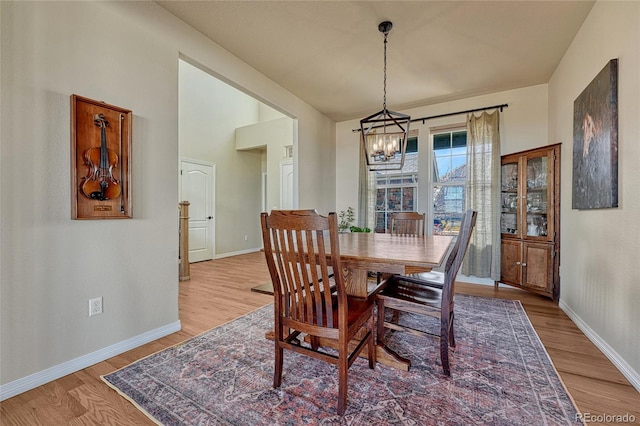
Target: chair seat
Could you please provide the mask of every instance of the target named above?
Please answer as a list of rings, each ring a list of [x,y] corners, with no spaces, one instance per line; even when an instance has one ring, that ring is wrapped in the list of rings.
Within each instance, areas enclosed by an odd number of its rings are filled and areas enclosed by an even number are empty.
[[[348,313],[347,322],[350,326],[357,323],[361,323],[360,319],[364,316],[366,316],[371,307],[376,302],[371,298],[367,298],[367,299],[349,296],[347,296],[348,306]],[[338,297],[335,291],[336,286],[335,281],[332,276],[329,281],[330,285],[333,310],[333,328],[338,329],[338,305],[337,301]],[[314,317],[314,321],[317,323],[316,307],[313,303]],[[324,296],[321,296],[322,304],[323,311],[326,307]],[[312,293],[304,297],[311,297],[313,301],[313,293]]]
[[[361,319],[366,316],[374,303],[375,302],[371,299],[358,298],[347,296],[348,304],[348,309],[347,324],[351,327],[352,325],[362,323]],[[333,307],[333,328],[338,330],[338,305],[337,301],[338,297],[334,292],[331,296]],[[314,321],[317,321],[317,316],[315,311],[316,307],[313,304],[314,314]],[[325,304],[323,299],[322,307],[324,311]]]
[[[414,283],[408,280],[403,276],[393,277],[393,284],[386,287],[378,296],[383,297],[416,303],[422,305],[437,308],[441,307],[442,293],[442,289],[425,285],[421,283]],[[392,306],[387,303],[388,308]]]
[[[437,271],[428,271],[430,272],[417,273],[397,276],[398,279],[404,281],[427,286],[439,288],[443,288],[444,284],[444,273]]]

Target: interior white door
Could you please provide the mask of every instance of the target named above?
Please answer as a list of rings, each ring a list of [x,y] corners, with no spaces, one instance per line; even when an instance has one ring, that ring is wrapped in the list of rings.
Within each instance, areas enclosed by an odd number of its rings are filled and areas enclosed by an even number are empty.
[[[186,201],[190,202],[189,209],[189,263],[213,259],[215,243],[215,164],[183,159],[180,165],[180,201]]]
[[[293,209],[293,164],[292,160],[286,160],[281,162],[280,167],[280,209]]]

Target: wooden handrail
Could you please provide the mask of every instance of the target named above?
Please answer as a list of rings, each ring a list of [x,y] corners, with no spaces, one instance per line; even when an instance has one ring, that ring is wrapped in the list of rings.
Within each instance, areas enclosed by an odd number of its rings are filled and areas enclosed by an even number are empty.
[[[190,280],[189,245],[189,207],[190,203],[187,201],[183,201],[179,203],[180,216],[179,227],[179,280],[181,281]]]

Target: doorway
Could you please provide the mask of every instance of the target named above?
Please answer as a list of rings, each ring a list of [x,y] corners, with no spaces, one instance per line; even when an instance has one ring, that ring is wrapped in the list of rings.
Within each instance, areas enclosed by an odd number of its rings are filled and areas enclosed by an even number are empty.
[[[215,250],[215,164],[187,159],[180,159],[180,201],[189,201],[189,259],[190,263],[213,259]]]
[[[195,261],[212,256],[216,258],[236,255],[261,249],[262,241],[258,217],[260,212],[268,208],[278,208],[280,201],[279,175],[284,146],[295,145],[294,131],[298,130],[293,119],[219,79],[197,64],[179,59],[178,124],[178,138],[179,142],[178,161],[185,159],[201,164],[205,162],[215,165],[215,209],[198,215],[197,206],[190,206],[192,219],[210,217],[216,233],[209,239],[203,228],[192,229],[191,260]],[[205,249],[204,243],[212,240],[214,250]],[[297,202],[297,193],[290,198]]]

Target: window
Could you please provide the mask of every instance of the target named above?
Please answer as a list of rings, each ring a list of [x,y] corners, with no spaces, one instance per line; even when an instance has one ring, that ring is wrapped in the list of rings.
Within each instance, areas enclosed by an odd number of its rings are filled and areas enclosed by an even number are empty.
[[[433,143],[431,179],[423,184],[431,185],[433,197],[433,208],[431,212],[434,234],[457,235],[465,207],[465,189],[467,150],[467,136],[465,127],[459,127],[432,132]],[[407,146],[403,170],[381,171],[375,172],[375,232],[384,233],[389,228],[391,212],[420,211],[418,204],[419,187],[418,182],[418,137],[409,137]]]
[[[418,146],[416,137],[408,138],[404,165],[402,170],[379,171],[375,172],[375,232],[384,233],[388,229],[390,222],[390,212],[413,211],[417,210],[418,172]]]
[[[467,137],[466,130],[462,129],[433,133],[433,170],[432,179],[433,201],[433,234],[457,235],[460,227],[461,219],[465,206],[466,153]]]

